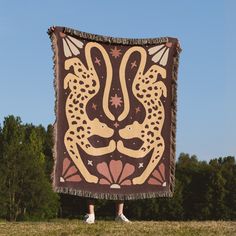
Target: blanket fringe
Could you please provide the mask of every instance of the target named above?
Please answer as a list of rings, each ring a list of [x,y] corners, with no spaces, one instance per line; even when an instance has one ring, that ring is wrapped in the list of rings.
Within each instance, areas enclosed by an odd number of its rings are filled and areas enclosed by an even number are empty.
[[[72,188],[64,187],[55,187],[54,190],[55,192],[67,194],[84,197],[97,199],[114,200],[134,200],[151,198],[164,197],[171,197],[174,195],[169,191],[152,192],[140,193],[123,194],[105,193],[95,193],[88,191],[80,190]]]
[[[57,145],[57,113],[58,101],[57,96],[58,82],[57,84],[58,72],[59,69],[58,64],[58,54],[57,39],[55,34],[49,28],[48,32],[47,32],[50,38],[51,42],[51,48],[53,52],[53,64],[54,78],[53,82],[54,88],[54,93],[55,99],[54,108],[55,120],[53,126],[53,141],[54,145],[52,151],[54,163],[53,166],[53,170],[50,177],[51,177],[52,185],[54,189],[55,183],[55,177],[57,162],[56,157],[57,151],[56,143]]]
[[[176,126],[177,118],[176,120],[177,108],[177,81],[178,75],[179,61],[179,57],[180,53],[182,50],[179,43],[177,41],[176,52],[173,58],[172,75],[172,94],[171,113],[171,126],[170,133],[171,131],[170,138],[171,136],[170,151],[170,180],[169,178],[170,183],[170,187],[169,191],[173,194],[174,194],[175,182],[175,166],[176,146]]]

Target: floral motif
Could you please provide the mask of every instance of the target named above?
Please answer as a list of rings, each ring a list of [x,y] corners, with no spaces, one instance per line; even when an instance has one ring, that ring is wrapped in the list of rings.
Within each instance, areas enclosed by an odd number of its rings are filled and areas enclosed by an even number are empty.
[[[110,185],[110,188],[122,188],[120,187],[126,185],[130,185],[132,184],[130,179],[127,179],[127,177],[133,174],[135,169],[134,166],[128,163],[126,163],[123,167],[123,164],[121,160],[111,160],[108,167],[108,164],[105,162],[99,163],[97,166],[97,171],[105,178],[101,178],[99,181],[99,184],[106,185]]]
[[[149,184],[153,185],[164,186],[162,187],[166,186],[165,175],[165,167],[163,163],[161,163],[156,170],[154,170],[152,174],[150,179],[148,181]]]
[[[81,180],[81,178],[79,174],[78,176],[78,171],[74,165],[73,166],[69,166],[71,165],[71,162],[69,158],[65,158],[63,162],[63,167],[62,176],[60,178],[60,182],[64,182],[68,181],[73,182],[80,182]]]
[[[60,35],[62,38],[63,44],[63,48],[65,56],[67,57],[71,57],[72,55],[76,56],[81,53],[80,52],[79,49],[83,47],[83,43],[79,40],[73,37],[67,35],[61,32],[60,31]]]
[[[163,66],[166,66],[168,59],[170,47],[172,46],[172,44],[171,42],[167,42],[169,43],[159,45],[157,46],[151,47],[153,48],[148,49],[149,55],[153,55],[152,60],[153,62],[158,63]]]

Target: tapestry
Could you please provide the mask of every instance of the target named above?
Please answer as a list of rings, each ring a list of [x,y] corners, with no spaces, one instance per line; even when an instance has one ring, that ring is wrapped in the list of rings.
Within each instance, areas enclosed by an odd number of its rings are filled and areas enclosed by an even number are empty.
[[[54,66],[55,108],[54,139],[54,166],[52,176],[54,191],[68,194],[100,199],[119,200],[126,200],[173,196],[175,177],[175,155],[177,84],[178,60],[181,49],[178,40],[172,37],[150,38],[117,38],[87,33],[65,27],[57,27],[47,30],[52,43]]]

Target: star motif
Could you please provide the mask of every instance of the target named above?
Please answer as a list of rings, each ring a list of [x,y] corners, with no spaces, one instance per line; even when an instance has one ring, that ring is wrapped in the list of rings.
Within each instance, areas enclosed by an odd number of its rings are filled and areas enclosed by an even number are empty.
[[[111,101],[111,106],[113,106],[114,105],[116,109],[119,105],[120,107],[122,102],[123,103],[123,101],[122,101],[120,96],[119,98],[116,93],[115,96],[111,96],[110,103]]]
[[[140,107],[135,108],[136,112],[135,110],[136,113],[140,112]]]
[[[92,107],[95,111],[97,107],[97,105],[93,103],[92,106]]]
[[[121,49],[117,49],[116,45],[114,49],[111,49],[110,53],[113,57],[118,58],[122,53],[121,54]]]
[[[88,165],[93,166],[92,160],[88,160]]]
[[[135,61],[131,63],[131,69],[134,69],[132,68],[137,67],[136,60]]]
[[[143,167],[143,163],[139,163],[139,167],[137,168],[142,168]]]
[[[95,58],[95,62],[94,63],[99,65],[100,67],[101,65],[101,60],[99,60],[96,56]]]
[[[116,128],[120,125],[116,122],[115,121],[114,125]]]

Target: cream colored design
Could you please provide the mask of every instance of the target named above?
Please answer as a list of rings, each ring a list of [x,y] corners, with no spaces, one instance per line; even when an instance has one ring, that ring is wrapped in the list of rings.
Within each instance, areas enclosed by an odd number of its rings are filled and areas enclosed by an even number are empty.
[[[91,42],[85,46],[85,57],[87,61],[87,69],[78,57],[65,60],[65,69],[68,70],[72,67],[74,73],[68,73],[64,80],[64,89],[70,88],[70,93],[67,98],[65,110],[69,128],[66,132],[64,138],[64,142],[67,150],[76,166],[87,182],[92,183],[97,183],[99,178],[89,173],[81,158],[77,145],[85,151],[88,155],[99,156],[113,152],[116,148],[116,144],[114,140],[110,140],[109,145],[104,147],[96,148],[91,145],[88,139],[91,135],[98,135],[105,138],[113,137],[114,130],[106,125],[107,124],[100,122],[96,117],[94,120],[90,120],[86,112],[86,106],[90,99],[96,95],[100,88],[99,79],[94,67],[91,57],[91,49],[94,47],[100,50],[103,56],[106,66],[107,75],[106,76],[106,86],[103,101],[103,108],[105,113],[109,118],[113,117],[108,108],[108,97],[110,89],[112,76],[112,66],[108,55],[104,48],[99,43]]]
[[[118,119],[122,120],[128,115],[129,107],[129,102],[125,80],[125,68],[131,54],[135,52],[139,52],[141,56],[141,61],[132,85],[132,91],[135,97],[144,105],[146,113],[145,119],[142,124],[136,121],[120,130],[119,131],[120,136],[124,139],[138,138],[143,140],[143,145],[137,150],[126,148],[121,139],[117,143],[117,148],[119,152],[133,158],[143,158],[152,150],[153,150],[151,158],[146,168],[142,174],[132,180],[134,184],[143,184],[155,168],[161,158],[165,148],[165,144],[161,132],[165,116],[164,107],[161,100],[161,96],[167,97],[167,92],[165,84],[161,81],[156,82],[159,73],[163,79],[166,78],[166,70],[158,65],[153,65],[144,73],[147,57],[146,51],[141,47],[136,46],[129,48],[122,59],[120,71],[121,86],[124,93],[125,109]]]
[[[79,49],[83,47],[83,43],[79,40],[73,37],[67,35],[61,32],[60,35],[62,38],[64,54],[67,57],[71,57],[72,55],[76,56],[76,55],[80,54],[80,53]]]
[[[153,47],[148,50],[150,56],[151,55],[155,55],[152,57],[152,61],[156,63],[160,62],[160,65],[165,66],[166,66],[168,60],[169,52],[170,49],[169,49],[172,45],[172,43],[165,43],[167,44],[163,44],[156,46]]]

